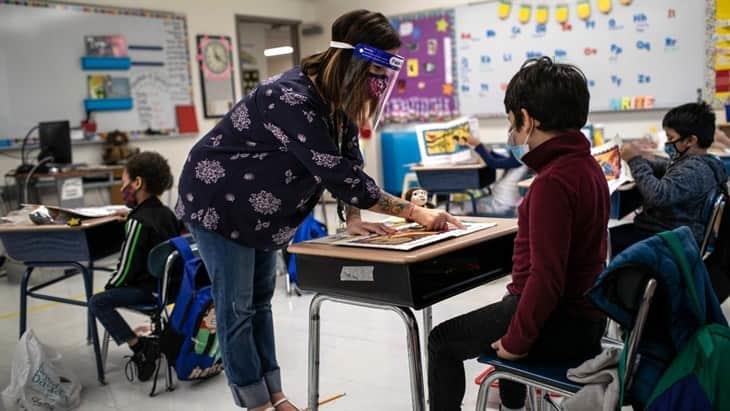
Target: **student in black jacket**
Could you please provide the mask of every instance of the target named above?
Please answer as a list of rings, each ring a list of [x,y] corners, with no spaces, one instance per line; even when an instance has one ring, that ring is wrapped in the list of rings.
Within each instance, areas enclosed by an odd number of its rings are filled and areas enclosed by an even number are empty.
[[[179,235],[181,226],[172,211],[160,202],[158,197],[172,185],[172,177],[168,163],[160,154],[153,152],[144,152],[134,156],[128,160],[122,178],[122,192],[125,203],[131,210],[128,215],[125,227],[125,240],[123,244],[117,269],[106,285],[106,290],[93,296],[89,302],[90,310],[106,329],[118,345],[127,344],[133,352],[131,360],[136,366],[138,378],[142,381],[148,380],[154,372],[156,359],[151,352],[152,346],[147,338],[137,336],[116,310],[118,308],[156,303],[157,281],[147,271],[147,260],[149,252],[158,244]]]

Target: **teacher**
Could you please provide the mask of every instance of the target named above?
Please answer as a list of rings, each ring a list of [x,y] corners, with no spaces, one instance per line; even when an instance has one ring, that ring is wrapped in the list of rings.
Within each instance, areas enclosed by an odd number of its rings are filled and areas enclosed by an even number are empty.
[[[275,251],[286,246],[300,223],[313,210],[325,188],[346,205],[347,231],[354,234],[393,232],[386,225],[361,221],[360,209],[411,219],[431,230],[446,230],[449,223],[462,227],[456,219],[444,211],[418,207],[382,191],[362,169],[363,161],[358,145],[359,125],[368,130],[375,128],[403,61],[396,53],[401,44],[397,33],[382,14],[359,9],[339,17],[332,26],[332,41],[328,50],[303,59],[301,65],[266,81],[236,104],[228,114],[192,148],[181,175],[176,213],[188,226],[199,246],[199,251],[211,278],[217,314],[217,329],[226,374],[236,405],[255,410],[297,410],[284,396],[276,355],[270,302],[275,288]]]

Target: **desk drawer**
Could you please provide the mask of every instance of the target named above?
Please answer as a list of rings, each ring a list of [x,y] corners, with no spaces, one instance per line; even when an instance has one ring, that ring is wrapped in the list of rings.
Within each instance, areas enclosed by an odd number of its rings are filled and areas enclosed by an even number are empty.
[[[420,309],[511,273],[511,261],[514,235],[509,235],[420,263],[405,264],[378,263],[363,261],[305,255],[296,255],[299,284],[303,290],[318,292],[330,295],[410,307]]]
[[[495,170],[488,167],[483,167],[478,169],[469,169],[465,170],[461,169],[447,170],[422,170],[416,172],[420,186],[431,191],[457,192],[469,189],[477,189],[482,188],[494,182],[495,178]]]
[[[25,232],[11,232],[0,234],[1,239],[9,257],[22,262],[31,261],[57,262],[62,261],[89,261],[89,252],[84,231],[80,230],[67,231]]]
[[[465,249],[426,261],[410,265],[410,271],[414,297],[413,307],[420,309],[495,280],[511,273],[514,235],[509,235],[491,241],[474,245]]]
[[[61,262],[75,261],[82,262],[99,259],[119,252],[124,238],[124,224],[120,222],[111,222],[81,230],[6,232],[0,235],[0,241],[2,241],[8,255],[13,259],[24,262],[28,261]]]
[[[391,264],[304,255],[296,255],[299,285],[303,290],[323,293],[329,295],[356,298],[365,300],[404,306],[412,306],[413,298],[407,265]]]

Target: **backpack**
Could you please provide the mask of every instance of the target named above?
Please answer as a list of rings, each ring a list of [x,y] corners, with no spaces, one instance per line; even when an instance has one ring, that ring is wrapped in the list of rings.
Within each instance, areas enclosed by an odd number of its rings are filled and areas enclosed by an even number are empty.
[[[327,229],[325,225],[314,218],[314,216],[311,212],[300,225],[297,229],[292,239],[292,244],[327,236]],[[298,279],[295,256],[287,254],[284,255],[286,262],[290,280],[294,283],[298,285]]]
[[[724,377],[730,367],[730,329],[724,324],[708,324],[702,312],[694,287],[690,286],[687,290],[693,302],[691,310],[696,317],[705,324],[696,332],[672,362],[659,380],[648,402],[647,411],[671,410],[723,410],[730,409],[730,391],[726,389]],[[683,275],[686,279],[690,278],[689,265],[676,239],[669,237],[664,237],[678,262]]]
[[[223,367],[216,329],[216,321],[215,308],[212,296],[212,286],[202,259],[194,256],[186,240],[182,237],[175,237],[170,240],[184,261],[183,275],[173,310],[164,326],[160,340],[161,350],[170,365],[175,369],[178,380],[187,381],[205,379],[216,375],[223,371]]]
[[[623,384],[621,393],[622,403],[624,398],[637,409],[644,409],[656,388],[658,381],[696,333],[706,324],[713,323],[727,327],[727,322],[722,314],[692,232],[685,226],[672,231],[658,234],[635,244],[614,258],[598,279],[595,286],[588,292],[591,301],[626,330],[633,330],[635,318],[632,313],[624,307],[615,295],[620,291],[614,275],[620,268],[634,267],[657,280],[657,290],[653,298],[641,339],[637,348],[637,364],[633,371],[628,389],[624,393]],[[619,376],[626,367],[626,358],[623,354],[619,364]],[[677,257],[678,252],[683,258]]]

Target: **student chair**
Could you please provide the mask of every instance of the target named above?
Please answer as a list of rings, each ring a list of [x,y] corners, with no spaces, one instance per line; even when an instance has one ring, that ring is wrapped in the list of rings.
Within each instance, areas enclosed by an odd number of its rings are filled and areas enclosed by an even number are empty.
[[[528,400],[532,410],[543,410],[546,403],[557,409],[547,393],[555,393],[568,397],[573,396],[583,385],[568,380],[566,375],[568,369],[576,367],[584,361],[509,361],[500,359],[494,354],[482,354],[477,361],[492,366],[494,370],[481,381],[476,406],[476,411],[486,411],[489,389],[496,380],[509,380],[525,384],[528,388]],[[624,390],[628,390],[631,384],[632,372],[637,363],[637,350],[657,284],[655,280],[644,273],[633,267],[628,267],[617,273],[620,282],[624,283],[619,289],[623,290],[619,297],[623,305],[636,313],[636,320],[634,328],[630,331],[628,340],[623,349],[627,350],[627,366],[623,374]],[[544,394],[542,398],[538,398],[535,394],[538,389]]]
[[[714,195],[711,205],[708,222],[706,226],[705,234],[700,249],[700,254],[705,261],[713,252],[718,238],[723,215],[727,201],[727,197],[723,192],[719,192],[715,197]]]
[[[162,330],[163,315],[168,318],[167,308],[168,304],[174,303],[175,293],[179,284],[179,280],[182,276],[183,265],[177,250],[170,241],[166,241],[154,247],[148,255],[148,272],[158,280],[157,302],[155,304],[132,306],[123,309],[147,316],[151,319],[153,335],[158,335]],[[102,363],[106,364],[110,339],[109,333],[105,330],[102,348]],[[172,392],[173,388],[171,364],[167,363],[167,390]],[[198,256],[198,248],[190,234],[183,236],[188,242],[195,256]],[[150,396],[154,396],[156,389],[157,371],[154,377],[153,387]]]

